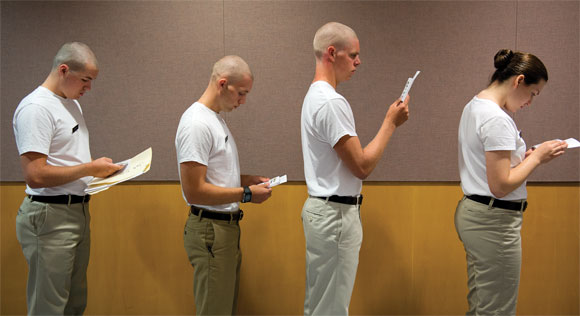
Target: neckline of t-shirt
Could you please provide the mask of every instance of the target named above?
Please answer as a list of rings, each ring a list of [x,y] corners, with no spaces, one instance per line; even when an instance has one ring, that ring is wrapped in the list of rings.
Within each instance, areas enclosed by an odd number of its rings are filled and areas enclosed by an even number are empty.
[[[480,101],[493,104],[494,105],[495,105],[501,109],[501,107],[497,103],[492,100],[485,98],[479,98],[478,96],[474,96],[474,99]]]
[[[313,81],[312,86],[320,84],[324,84],[333,89],[334,91],[334,87],[328,82],[324,80],[318,80],[314,82]]]
[[[474,96],[474,99],[477,101],[483,102],[491,105],[495,105],[500,112],[513,119],[510,115],[510,114],[505,111],[500,105],[495,102],[489,99],[484,98],[480,98],[476,96]]]
[[[195,103],[200,105],[204,110],[208,111],[208,113],[212,113],[213,114],[217,117],[219,117],[221,118],[220,114],[214,111],[206,105],[198,101],[195,102]]]
[[[72,99],[65,98],[60,96],[49,89],[41,85],[38,88],[47,92],[53,96],[63,101],[68,101]]]

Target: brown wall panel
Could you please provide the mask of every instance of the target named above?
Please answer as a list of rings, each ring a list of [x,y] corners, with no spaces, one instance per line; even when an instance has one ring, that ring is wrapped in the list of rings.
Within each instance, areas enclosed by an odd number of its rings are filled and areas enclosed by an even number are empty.
[[[359,266],[351,303],[351,313],[369,315],[458,315],[465,312],[467,292],[465,254],[455,232],[453,217],[461,192],[459,184],[427,183],[381,183],[365,184],[363,188],[365,199],[361,212],[364,234]],[[190,315],[195,311],[192,284],[194,273],[183,248],[182,236],[187,212],[178,183],[136,183],[116,186],[91,199],[92,231],[91,259],[88,272],[89,292],[87,315]],[[239,300],[239,313],[243,315],[300,315],[303,309],[305,248],[300,212],[307,193],[304,182],[294,182],[274,188],[273,197],[261,205],[244,205],[241,246],[243,254]],[[518,315],[577,315],[579,311],[579,235],[580,189],[578,185],[542,185],[529,185],[530,205],[524,216],[522,235],[523,243],[523,258]],[[15,234],[15,215],[24,195],[24,185],[1,183],[0,188],[0,314],[17,315],[26,313],[25,293],[27,267]]]
[[[91,137],[91,151],[94,158],[107,156],[118,162],[130,158],[148,147],[153,147],[154,156],[151,170],[142,179],[177,180],[177,166],[174,141],[178,123],[182,113],[203,93],[211,73],[212,64],[224,54],[222,19],[223,3],[216,1],[72,1],[18,2],[2,1],[1,74],[1,143],[2,149],[1,180],[22,180],[19,160],[12,130],[13,113],[21,99],[43,82],[50,70],[52,59],[63,43],[74,40],[86,42],[95,52],[99,61],[100,71],[91,91],[80,100]]]
[[[326,21],[340,21],[352,27],[356,31],[361,43],[361,65],[350,81],[339,85],[338,90],[349,100],[355,116],[357,130],[362,143],[366,145],[376,134],[388,107],[400,94],[408,77],[413,76],[416,70],[422,70],[411,91],[412,98],[410,120],[397,130],[376,170],[370,175],[369,180],[394,180],[419,181],[430,180],[449,181],[458,179],[456,139],[460,114],[466,102],[485,86],[492,67],[492,58],[499,47],[514,47],[516,5],[512,2],[453,1],[417,2],[392,1],[334,2],[255,2],[235,1],[226,3],[226,20],[243,21],[225,26],[227,50],[247,57],[256,73],[256,83],[247,107],[228,115],[228,123],[238,141],[242,164],[251,173],[263,173],[270,176],[287,172],[292,179],[303,179],[300,133],[300,113],[303,99],[313,78],[315,62],[312,47],[313,34]],[[258,33],[267,47],[256,46],[243,35]]]
[[[178,121],[184,110],[201,95],[207,84],[212,63],[224,54],[239,54],[249,62],[255,73],[256,80],[247,104],[225,116],[239,146],[242,171],[270,176],[287,173],[292,180],[303,180],[299,125],[302,100],[313,76],[314,64],[311,43],[315,30],[326,21],[337,20],[352,26],[360,37],[362,64],[352,80],[339,86],[339,91],[351,101],[361,141],[366,145],[374,136],[389,104],[398,97],[407,78],[418,69],[422,71],[412,90],[411,117],[395,134],[382,160],[369,181],[458,181],[456,131],[462,108],[486,83],[493,70],[491,57],[500,47],[517,48],[535,53],[546,62],[550,73],[549,83],[530,109],[517,114],[516,119],[529,145],[551,138],[579,137],[579,35],[579,3],[575,1],[208,1],[1,1],[1,37],[0,180],[17,181],[22,179],[12,128],[12,117],[18,102],[44,80],[57,49],[63,42],[74,40],[86,41],[95,51],[100,61],[101,71],[92,91],[81,100],[91,135],[93,157],[109,156],[116,161],[123,160],[150,146],[154,152],[152,169],[139,180],[177,180],[174,139]],[[579,181],[579,150],[571,150],[556,162],[539,169],[530,179],[545,181]]]
[[[520,1],[518,5],[517,19],[518,23],[517,44],[518,49],[532,52],[541,58],[547,68],[549,75],[549,79],[540,96],[533,102],[531,107],[517,113],[514,119],[522,131],[527,144],[532,145],[556,138],[565,139],[571,137],[579,139],[580,133],[580,100],[579,96],[580,78],[580,1]],[[580,179],[580,150],[574,149],[569,151],[550,166],[541,167],[529,179],[542,181],[561,178]]]

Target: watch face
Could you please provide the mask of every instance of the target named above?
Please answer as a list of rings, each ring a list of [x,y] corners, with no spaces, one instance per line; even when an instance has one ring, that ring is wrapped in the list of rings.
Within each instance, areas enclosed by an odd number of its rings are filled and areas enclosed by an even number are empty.
[[[252,193],[248,186],[244,187],[244,191],[242,203],[245,203],[251,201],[251,199]]]

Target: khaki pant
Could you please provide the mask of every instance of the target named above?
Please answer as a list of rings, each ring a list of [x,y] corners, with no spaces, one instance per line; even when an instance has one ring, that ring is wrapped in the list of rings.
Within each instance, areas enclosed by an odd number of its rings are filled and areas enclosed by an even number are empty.
[[[504,316],[516,314],[516,308],[520,275],[521,259],[521,240],[520,233],[522,222],[522,212],[492,207],[464,198],[458,204],[455,215],[455,223],[457,232],[464,246],[466,252],[468,279],[468,297],[469,309],[466,315],[499,315]]]
[[[27,196],[21,205],[16,218],[16,233],[29,267],[27,289],[27,303],[29,315],[80,315],[84,312],[87,301],[87,284],[86,271],[88,266],[90,250],[90,216],[88,203],[80,203],[68,205],[33,202]]]
[[[185,226],[184,237],[184,246],[190,262],[194,269],[194,295],[197,315],[231,315],[236,314],[237,306],[237,298],[239,283],[239,275],[242,255],[239,247],[240,233],[240,228],[237,221],[232,222],[203,218],[190,214]]]
[[[302,212],[302,218],[306,244],[306,281],[304,311],[304,315],[348,315],[348,310],[357,270],[360,249],[363,237],[360,216],[359,205],[349,205],[326,201],[318,198],[309,197],[304,204]]]

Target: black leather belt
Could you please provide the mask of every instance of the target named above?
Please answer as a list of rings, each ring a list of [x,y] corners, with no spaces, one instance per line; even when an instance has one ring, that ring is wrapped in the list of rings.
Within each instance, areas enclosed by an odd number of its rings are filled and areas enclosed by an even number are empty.
[[[90,195],[79,196],[75,195],[66,195],[48,196],[28,195],[29,199],[33,201],[45,203],[62,204],[68,204],[85,203],[90,201]]]
[[[361,205],[362,203],[363,198],[362,194],[358,196],[340,196],[334,195],[329,197],[325,197],[311,196],[313,197],[338,203],[352,205]]]
[[[240,208],[239,212],[233,213],[227,212],[218,212],[199,208],[195,206],[190,206],[190,213],[196,216],[199,216],[203,218],[214,219],[219,220],[230,221],[240,221],[243,217],[243,212]]]
[[[527,201],[519,202],[508,201],[495,199],[491,206],[494,207],[524,212],[526,209],[528,204]],[[489,205],[492,198],[488,196],[472,195],[466,196],[466,198],[484,204]]]

